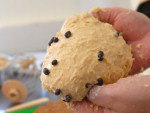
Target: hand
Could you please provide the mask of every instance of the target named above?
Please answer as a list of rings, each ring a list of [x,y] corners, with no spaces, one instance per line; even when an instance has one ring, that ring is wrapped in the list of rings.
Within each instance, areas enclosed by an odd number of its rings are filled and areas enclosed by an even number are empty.
[[[105,8],[107,9],[102,9],[99,11],[95,13],[93,12],[92,14],[100,20],[104,22],[106,22],[112,24],[114,28],[118,31],[122,33],[123,36],[127,43],[131,45],[132,49],[133,56],[135,59],[132,67],[131,74],[132,74],[136,73],[140,71],[141,67],[146,68],[150,66],[150,37],[150,19],[142,14],[128,9],[116,8]],[[141,49],[140,47],[141,45]]]
[[[142,77],[130,77],[122,79],[121,79],[116,83],[93,88],[90,92],[88,98],[91,101],[85,100],[82,102],[76,102],[73,104],[73,108],[80,113],[148,113],[150,110],[150,76],[146,76]],[[132,74],[139,72],[141,67],[146,68],[150,66],[150,44],[149,46],[150,40],[150,21],[147,17],[142,14],[130,10],[119,8],[107,8],[105,9],[101,9],[100,11],[96,12],[97,13],[93,12],[91,13],[96,17],[98,17],[101,21],[106,22],[112,24],[117,31],[121,32],[124,38],[127,42],[127,43],[131,45],[134,58],[135,58],[131,71]],[[93,103],[99,106],[103,106],[98,110],[94,109],[96,108],[90,107]]]
[[[76,102],[73,104],[73,108],[79,113],[150,113],[150,75],[146,75],[148,76],[132,76],[127,78],[123,78],[121,79],[116,83],[108,85],[98,86],[93,88],[90,92],[88,96],[88,98],[91,102],[87,101],[89,100],[85,100],[82,102]],[[103,106],[98,109],[96,108],[98,107],[92,107],[92,103],[93,103],[99,106]]]

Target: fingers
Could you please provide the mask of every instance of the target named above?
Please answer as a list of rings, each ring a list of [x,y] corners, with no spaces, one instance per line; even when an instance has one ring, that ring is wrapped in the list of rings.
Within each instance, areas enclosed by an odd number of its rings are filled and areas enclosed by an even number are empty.
[[[130,41],[135,41],[140,39],[144,37],[144,35],[148,33],[150,28],[150,22],[149,18],[142,14],[128,9],[118,8],[104,8],[106,9],[102,9],[97,11],[93,11],[92,14],[96,17],[98,17],[101,21],[106,22],[112,24],[117,31],[121,32],[125,39],[125,40]]]
[[[150,66],[150,53],[148,52],[150,49],[149,43],[150,41],[149,37],[150,35],[149,31],[150,27],[150,19],[144,15],[135,11],[129,10],[130,9],[116,8],[106,8],[104,9],[96,10],[92,12],[93,15],[101,20],[101,21],[106,22],[112,24],[114,28],[122,34],[124,39],[128,42],[127,43],[131,45],[132,49],[133,56],[135,59],[133,63],[132,69],[130,74],[134,74],[140,71],[141,67],[144,68],[146,68]],[[137,46],[140,45],[142,46]]]
[[[150,66],[150,51],[149,53],[150,49],[150,44],[149,46],[150,42],[150,38],[149,38],[150,36],[150,32],[146,37],[139,41],[133,42],[131,46],[132,48],[132,52],[134,55],[134,59],[135,57],[132,68],[130,73],[131,75],[143,70]]]
[[[114,92],[115,88],[114,85],[110,84],[112,85],[97,86],[92,89],[91,90],[88,96],[88,99],[93,103],[97,105],[106,107],[107,108],[112,108],[112,106],[115,100],[115,95],[114,94],[115,90]]]
[[[100,19],[101,21],[106,22],[112,24],[114,24],[118,16],[122,14],[120,13],[124,13],[125,11],[128,12],[126,9],[118,8],[106,8],[102,9],[95,11],[90,12],[96,17]]]
[[[104,109],[97,106],[94,106],[91,102],[87,101],[83,100],[85,101],[79,102],[74,102],[72,106],[71,106],[74,110],[75,112],[80,113],[104,113],[103,110]]]
[[[71,107],[73,108],[76,113],[118,113],[110,109],[105,108],[98,106],[97,106],[86,100],[85,102],[85,100],[81,102],[74,102]]]
[[[103,110],[103,113],[119,113],[114,111],[113,110],[109,109],[108,109],[107,108]]]
[[[150,75],[148,76],[136,76],[124,78],[121,79],[116,83],[108,85],[94,87],[90,92],[88,98],[91,102],[97,105],[102,106],[106,108],[111,109],[119,113],[121,112],[130,113],[136,113],[139,111],[142,113],[141,109],[142,110],[145,111],[149,111],[150,101]],[[131,107],[132,106],[134,107]]]
[[[94,87],[89,93],[88,98],[91,102],[85,100],[82,102],[75,102],[73,106],[74,109],[79,113],[112,113],[130,112],[136,113],[138,111],[142,110],[148,111],[149,107],[149,102],[150,98],[149,94],[150,84],[150,76],[133,76],[131,77],[123,78],[117,81],[116,83],[107,85],[99,86]],[[93,105],[103,106],[102,107],[98,107]],[[135,105],[132,107],[130,106]]]

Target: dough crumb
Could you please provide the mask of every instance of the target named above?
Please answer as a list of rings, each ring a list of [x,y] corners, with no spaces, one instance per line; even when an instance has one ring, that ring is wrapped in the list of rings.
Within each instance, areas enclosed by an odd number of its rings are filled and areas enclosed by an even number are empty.
[[[140,72],[143,72],[144,70],[144,68],[142,66],[140,69]]]
[[[106,12],[107,10],[99,8],[93,8],[92,7],[91,12],[96,13],[100,12],[98,11]]]
[[[144,59],[144,58],[143,54],[141,54],[138,56],[142,59]]]
[[[130,8],[126,14],[129,15],[132,11]]]
[[[142,46],[142,44],[137,44],[136,47],[138,49],[140,49]]]
[[[95,106],[92,104],[89,106],[92,108]]]
[[[100,11],[102,9],[98,8],[93,8],[92,7],[91,12],[96,13]]]
[[[137,74],[133,76],[139,77],[143,77],[141,75]],[[133,78],[133,80],[134,80],[134,79]]]
[[[99,110],[99,106],[95,105],[94,108],[97,112]]]

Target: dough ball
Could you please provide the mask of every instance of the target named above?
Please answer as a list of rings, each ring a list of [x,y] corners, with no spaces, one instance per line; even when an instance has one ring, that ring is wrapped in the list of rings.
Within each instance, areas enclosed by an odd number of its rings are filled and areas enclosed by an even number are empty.
[[[49,92],[55,93],[56,95],[60,95],[66,102],[75,101],[81,101],[87,94],[90,89],[95,85],[100,85],[112,83],[116,82],[120,78],[127,76],[131,68],[133,59],[132,60],[131,48],[124,40],[122,36],[109,24],[101,22],[96,18],[87,13],[81,13],[72,16],[68,18],[62,27],[61,31],[56,34],[56,37],[53,37],[50,41],[42,68],[43,68],[41,77],[42,85],[45,90]]]

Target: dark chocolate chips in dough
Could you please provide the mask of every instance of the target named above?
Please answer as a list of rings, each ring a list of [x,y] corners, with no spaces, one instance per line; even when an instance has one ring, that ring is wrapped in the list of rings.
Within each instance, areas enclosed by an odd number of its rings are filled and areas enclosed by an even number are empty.
[[[119,37],[120,33],[119,32],[115,32],[115,37]]]
[[[56,37],[54,37],[53,42],[55,42],[55,43],[59,41],[60,40]]]
[[[53,60],[52,63],[52,65],[57,65],[58,63],[58,61],[57,60]]]
[[[103,84],[103,80],[104,79],[100,78],[96,81],[99,82],[95,85],[102,86]]]
[[[46,67],[45,69],[44,67],[43,72],[45,75],[49,75],[50,73],[50,72]]]
[[[55,95],[60,95],[61,91],[60,89],[56,89],[54,92]]]
[[[98,60],[101,61],[104,59],[104,55],[103,51],[99,51],[98,54]]]
[[[52,37],[48,44],[50,47],[53,42],[55,37]]]
[[[66,102],[70,102],[72,98],[70,95],[66,95],[64,100],[62,101]]]
[[[66,39],[67,38],[71,37],[71,35],[72,35],[70,31],[67,31],[65,34]]]

